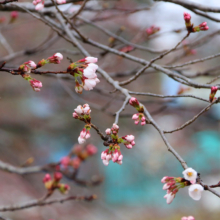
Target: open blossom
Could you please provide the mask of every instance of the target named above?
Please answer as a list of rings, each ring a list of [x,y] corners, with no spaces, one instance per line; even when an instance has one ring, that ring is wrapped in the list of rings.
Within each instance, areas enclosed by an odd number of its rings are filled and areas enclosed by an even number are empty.
[[[192,199],[196,200],[200,200],[202,192],[204,189],[200,184],[193,184],[189,186],[189,195]]]
[[[90,106],[87,104],[82,105],[84,106],[78,105],[76,109],[74,109],[75,113],[78,115],[83,115],[81,116],[85,115],[89,115],[91,112]]]
[[[89,63],[87,67],[83,70],[83,77],[84,81],[83,79],[84,84],[83,88],[86,90],[92,90],[96,85],[96,84],[100,82],[98,78],[97,77],[96,73],[95,73],[98,68],[98,66],[97,65],[93,63]]]
[[[47,58],[47,61],[50,63],[59,64],[62,59],[63,59],[63,55],[60,53],[56,53],[52,56]]]
[[[188,168],[186,169],[182,172],[185,179],[188,180],[193,184],[196,182],[197,174],[197,173],[194,169],[190,168]]]
[[[81,144],[85,143],[86,139],[87,139],[91,137],[89,129],[88,132],[84,127],[83,129],[80,133],[80,137],[79,135],[78,140],[79,144]]]

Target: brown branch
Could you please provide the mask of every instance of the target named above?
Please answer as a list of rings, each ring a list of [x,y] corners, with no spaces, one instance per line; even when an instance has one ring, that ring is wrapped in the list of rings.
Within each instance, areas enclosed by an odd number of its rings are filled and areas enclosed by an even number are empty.
[[[202,115],[202,114],[210,109],[212,105],[217,104],[220,100],[220,98],[218,98],[218,99],[211,103],[201,111],[195,116],[190,120],[185,123],[181,126],[173,130],[168,131],[164,130],[164,133],[171,133],[181,130],[187,126],[191,124],[197,119],[198,119],[199,116]]]
[[[64,202],[73,200],[76,201],[92,201],[98,198],[97,197],[96,195],[92,195],[90,196],[69,196],[65,198],[61,199],[53,199],[46,201],[38,200],[34,200],[27,203],[16,205],[10,206],[0,207],[0,212],[13,211],[21,210],[37,206],[41,206],[50,205],[56,203],[64,203]]]

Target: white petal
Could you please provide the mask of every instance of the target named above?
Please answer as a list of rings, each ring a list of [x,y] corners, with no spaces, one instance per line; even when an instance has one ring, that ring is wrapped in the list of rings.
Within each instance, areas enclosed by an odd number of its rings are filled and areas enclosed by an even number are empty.
[[[189,191],[189,195],[192,199],[196,200],[200,200],[201,196],[201,194],[204,189],[201,185],[197,184],[192,184],[191,186],[190,184]]]

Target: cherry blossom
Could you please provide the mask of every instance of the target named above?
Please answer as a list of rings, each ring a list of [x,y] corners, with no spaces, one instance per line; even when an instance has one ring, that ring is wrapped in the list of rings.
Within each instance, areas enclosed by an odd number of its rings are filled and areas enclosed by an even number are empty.
[[[202,193],[202,191],[205,189],[199,184],[192,184],[191,186],[190,184],[189,191],[189,195],[192,199],[196,200],[200,200]]]

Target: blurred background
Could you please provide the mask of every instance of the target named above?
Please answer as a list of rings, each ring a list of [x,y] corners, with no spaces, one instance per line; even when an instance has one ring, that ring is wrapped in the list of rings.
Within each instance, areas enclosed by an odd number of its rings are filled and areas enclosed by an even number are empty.
[[[166,193],[162,189],[161,177],[166,176],[182,176],[182,168],[178,161],[167,150],[157,131],[150,125],[143,126],[135,125],[131,117],[136,111],[130,106],[126,106],[125,110],[121,115],[119,122],[120,130],[118,135],[134,134],[136,144],[130,151],[122,146],[123,162],[122,166],[110,162],[109,166],[105,167],[100,158],[100,154],[105,148],[100,138],[93,129],[87,143],[91,143],[98,147],[98,153],[84,162],[79,170],[79,178],[86,180],[97,177],[104,177],[104,181],[99,185],[92,187],[82,187],[67,179],[63,180],[71,186],[70,195],[87,195],[96,194],[98,199],[91,202],[81,202],[71,201],[64,203],[12,212],[2,213],[4,217],[15,220],[27,219],[82,220],[116,219],[121,220],[127,219],[132,220],[175,220],[185,216],[193,215],[198,220],[218,220],[220,213],[220,199],[209,192],[204,192],[200,201],[194,201],[189,197],[187,188],[181,189],[176,196],[172,204],[168,205],[163,197]],[[72,118],[72,114],[77,105],[88,103],[92,110],[92,122],[99,127],[102,132],[107,128],[111,127],[114,120],[113,114],[122,106],[123,96],[116,92],[111,93],[114,89],[99,76],[100,82],[92,92],[83,91],[82,95],[75,93],[75,85],[74,78],[70,76],[48,75],[32,75],[36,79],[41,81],[43,85],[41,92],[37,93],[32,90],[28,82],[20,76],[14,76],[5,72],[1,72],[0,95],[0,159],[15,166],[22,166],[28,158],[34,158],[32,165],[42,165],[59,162],[61,158],[67,155],[75,144],[84,123]],[[190,12],[194,24],[199,24],[204,21],[208,21],[209,31],[191,34],[184,44],[191,44],[171,54],[160,61],[160,65],[182,63],[214,54],[219,52],[220,39],[218,34],[197,46],[192,43],[209,34],[218,30],[218,23],[199,16],[175,4],[142,0],[98,1],[93,0],[88,2],[82,16],[111,31],[132,42],[157,50],[169,49],[176,45],[186,34],[184,27],[183,12]],[[29,60],[37,62],[59,52],[64,55],[64,59],[59,65],[51,64],[46,65],[42,70],[66,70],[70,62],[67,57],[75,61],[83,58],[74,47],[51,31],[50,27],[26,13],[19,12],[18,17],[10,23],[10,12],[0,12],[0,18],[5,18],[0,24],[0,62],[7,60],[6,67],[16,67]],[[166,135],[172,145],[186,161],[188,165],[198,171],[206,184],[215,184],[219,181],[220,141],[219,131],[220,127],[219,105],[215,105],[192,124],[181,131]],[[199,100],[188,98],[164,99],[145,96],[136,96],[146,107],[161,127],[165,130],[171,130],[180,126],[202,110],[208,104]],[[44,174],[40,173],[21,176],[0,171],[0,206],[5,206],[24,203],[42,197],[47,192],[42,182]],[[125,86],[132,91],[147,92],[159,94],[174,95],[179,93],[196,95],[208,100],[210,90],[184,87],[161,73],[150,69],[137,80]],[[99,49],[83,44],[92,55],[99,58],[98,65],[108,72],[117,81],[128,79],[132,72],[138,70],[141,65],[112,54],[104,53]],[[76,25],[87,36],[96,41],[109,45],[112,39],[93,27],[79,21]],[[185,67],[183,71],[190,76],[207,71],[219,65],[219,57],[205,62]],[[158,55],[144,51],[132,49],[116,41],[114,47],[138,57],[149,60]],[[71,10],[73,14],[80,8],[80,3],[58,6],[64,11]],[[146,31],[152,24],[161,29],[153,35],[148,35]],[[203,84],[214,78],[206,76],[192,79]],[[220,6],[219,2],[215,0],[209,0],[208,6]],[[34,53],[24,55],[24,51],[37,48]],[[128,13],[134,9],[142,9],[148,7],[152,9]],[[193,0],[195,2],[207,5],[207,0]],[[57,191],[51,198],[63,197]],[[51,44],[41,46],[42,42],[46,42],[50,40]],[[128,9],[127,11],[111,9],[108,8]],[[219,14],[211,14],[218,19]],[[213,73],[218,74],[218,69]]]

